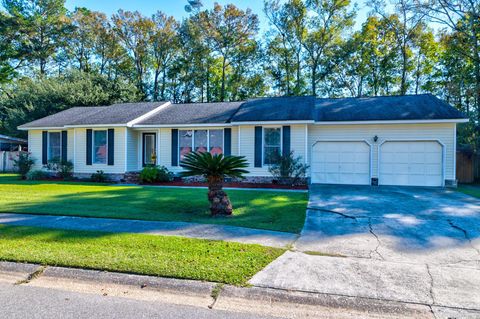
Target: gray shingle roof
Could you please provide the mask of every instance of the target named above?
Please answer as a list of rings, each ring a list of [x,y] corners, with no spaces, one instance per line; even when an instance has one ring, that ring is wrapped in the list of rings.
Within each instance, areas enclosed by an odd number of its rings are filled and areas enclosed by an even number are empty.
[[[242,104],[237,112],[232,118],[232,122],[273,121],[313,121],[313,112],[315,105],[315,98],[310,96],[305,96],[303,97],[284,97],[262,98],[252,99]]]
[[[434,120],[461,119],[466,118],[463,114],[443,101],[430,94],[416,95],[380,97],[326,99],[310,97],[281,97],[252,99],[245,102],[202,103],[180,104],[174,104],[166,106],[153,115],[138,123],[138,125],[170,125],[193,124],[219,124],[241,122],[298,121],[336,122],[341,121],[377,121],[400,120]],[[18,128],[60,127],[74,125],[123,125],[163,105],[165,102],[146,102],[144,103],[132,103],[118,104],[102,107],[75,107],[58,113],[23,125]]]
[[[107,107],[75,107],[68,109],[40,119],[22,125],[18,128],[30,128],[53,127],[62,127],[65,125],[70,125],[76,121],[89,118],[93,116],[97,112]]]
[[[144,102],[142,103],[132,103],[114,104],[110,106],[102,108],[97,112],[93,115],[88,117],[84,117],[73,122],[71,125],[87,125],[110,124],[125,124],[147,113],[166,103],[164,102]]]
[[[243,102],[223,102],[221,103],[201,103],[179,104],[173,104],[166,107],[159,112],[143,121],[142,121],[137,125],[157,125],[180,124],[193,124],[228,123],[231,118]]]
[[[422,95],[390,96],[382,97],[351,98],[329,99],[317,99],[316,102],[314,119],[317,121],[368,121],[401,120],[429,120],[452,119],[461,119],[465,117],[461,112],[431,94],[424,94]]]

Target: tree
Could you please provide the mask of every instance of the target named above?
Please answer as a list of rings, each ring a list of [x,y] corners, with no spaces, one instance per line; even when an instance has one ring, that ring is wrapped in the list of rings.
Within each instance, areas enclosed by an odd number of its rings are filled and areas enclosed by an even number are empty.
[[[208,199],[210,202],[210,210],[212,215],[231,215],[233,211],[232,205],[227,195],[223,190],[223,185],[225,177],[239,178],[243,178],[243,175],[249,172],[243,168],[249,167],[245,157],[235,156],[225,156],[222,154],[213,155],[208,152],[203,153],[191,152],[185,156],[184,160],[179,164],[186,170],[180,173],[182,177],[197,176],[202,176],[206,178],[208,183]]]
[[[108,105],[118,102],[131,102],[140,100],[140,95],[136,88],[126,80],[113,82],[104,76],[77,71],[73,71],[57,77],[25,78],[20,79],[8,92],[9,97],[0,98],[0,123],[3,123],[0,130],[9,135],[15,136],[25,134],[16,130],[17,126],[58,112],[73,106],[89,106]]]
[[[44,75],[47,71],[47,65],[49,61],[58,51],[64,44],[66,35],[73,29],[66,15],[67,11],[64,5],[65,0],[3,0],[3,5],[8,15],[16,21],[17,35],[21,38],[16,42],[21,46],[18,51],[27,52],[24,57],[30,62],[35,62],[39,69],[40,74]]]
[[[225,101],[226,95],[226,77],[227,67],[231,64],[232,60],[239,59],[243,50],[247,47],[252,45],[255,41],[255,37],[258,31],[258,17],[248,9],[245,11],[241,10],[232,4],[227,5],[224,7],[215,2],[213,10],[207,11],[201,15],[205,34],[209,42],[212,46],[213,51],[221,60],[222,65],[221,72],[221,78],[220,101]]]
[[[414,70],[413,51],[418,38],[424,33],[426,28],[425,21],[425,14],[416,10],[415,0],[392,0],[392,3],[395,9],[395,13],[391,15],[385,14],[385,2],[382,0],[373,0],[371,4],[376,12],[382,16],[385,20],[395,36],[397,47],[400,53],[401,63],[400,95],[405,95],[409,88],[409,74]]]
[[[133,62],[135,68],[136,82],[139,91],[143,93],[145,100],[148,94],[146,78],[149,61],[150,57],[149,52],[149,45],[151,42],[151,31],[154,27],[154,22],[150,19],[142,15],[137,11],[133,12],[120,10],[112,16],[112,18],[114,25],[114,29],[119,38],[128,52]]]
[[[159,97],[164,101],[166,98],[165,92],[166,86],[167,69],[174,58],[178,50],[178,38],[177,34],[178,24],[173,17],[168,17],[163,13],[159,11],[153,17],[154,26],[151,32],[150,38],[153,58],[154,77],[153,92],[153,100],[157,101]],[[161,76],[161,87],[159,90],[159,84],[160,74]]]
[[[315,96],[318,94],[317,87],[320,81],[330,74],[334,66],[331,62],[332,55],[336,47],[341,41],[341,36],[345,29],[353,26],[353,19],[355,15],[353,11],[347,11],[351,0],[307,0],[307,9],[310,10],[313,17],[309,21],[309,27],[302,42],[307,56],[307,63],[310,70],[311,94]]]

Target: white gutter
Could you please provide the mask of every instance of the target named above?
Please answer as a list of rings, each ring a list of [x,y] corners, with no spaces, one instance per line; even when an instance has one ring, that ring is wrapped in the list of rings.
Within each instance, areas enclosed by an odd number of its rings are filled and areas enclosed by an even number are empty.
[[[318,121],[313,124],[320,125],[355,125],[376,124],[424,124],[447,123],[465,123],[470,121],[467,119],[448,119],[444,120],[438,119],[440,120],[392,120],[370,121]]]
[[[230,123],[214,123],[212,124],[159,124],[147,124],[149,125],[143,124],[137,125],[133,125],[133,128],[173,128],[194,127],[230,127],[233,125]]]
[[[61,130],[65,128],[64,126],[60,127],[27,127],[29,128],[21,127],[17,127],[18,130],[26,131],[31,130]]]
[[[288,120],[284,121],[252,121],[238,122],[234,122],[230,123],[234,126],[243,125],[276,125],[281,124],[279,125],[294,124],[315,124],[315,121],[311,120]]]

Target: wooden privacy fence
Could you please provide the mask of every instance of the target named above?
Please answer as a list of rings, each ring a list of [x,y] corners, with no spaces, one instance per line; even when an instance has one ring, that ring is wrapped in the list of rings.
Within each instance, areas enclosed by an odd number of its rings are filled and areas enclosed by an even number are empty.
[[[0,172],[12,172],[16,170],[13,160],[17,158],[19,152],[0,151]]]
[[[459,183],[473,183],[480,180],[480,154],[470,152],[466,152],[458,151],[456,155],[456,169],[457,179]]]

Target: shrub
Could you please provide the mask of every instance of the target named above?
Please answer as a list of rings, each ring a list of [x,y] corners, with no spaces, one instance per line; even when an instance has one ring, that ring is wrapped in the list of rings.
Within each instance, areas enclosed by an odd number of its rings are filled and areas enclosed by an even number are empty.
[[[163,166],[159,166],[149,165],[150,166],[145,166],[140,173],[139,178],[142,183],[166,182],[172,181],[174,176],[172,172],[170,172],[167,168]]]
[[[55,160],[51,160],[45,167],[50,171],[55,172],[56,176],[61,178],[65,180],[71,179],[73,175],[73,163],[70,161]]]
[[[49,175],[45,172],[41,170],[30,170],[26,175],[26,179],[29,180],[42,180],[47,178],[48,176]]]
[[[17,169],[22,179],[25,179],[27,174],[35,163],[35,161],[30,155],[30,153],[26,152],[18,152],[17,159],[13,159],[14,165]]]
[[[282,184],[286,184],[295,185],[299,183],[302,178],[305,178],[307,171],[309,167],[307,164],[302,164],[302,157],[295,157],[293,150],[289,154],[285,155],[278,155],[277,164],[273,164],[269,167],[269,171],[272,175],[278,182]]]
[[[102,183],[106,182],[108,179],[103,170],[97,170],[95,174],[94,172],[91,176],[91,181],[95,182]]]

